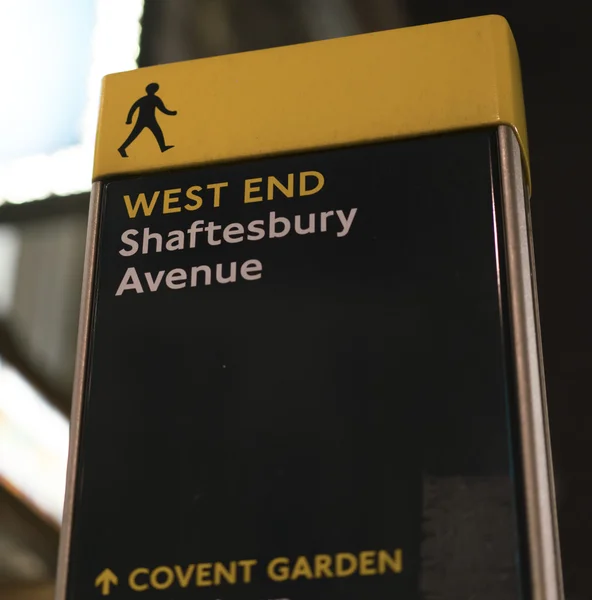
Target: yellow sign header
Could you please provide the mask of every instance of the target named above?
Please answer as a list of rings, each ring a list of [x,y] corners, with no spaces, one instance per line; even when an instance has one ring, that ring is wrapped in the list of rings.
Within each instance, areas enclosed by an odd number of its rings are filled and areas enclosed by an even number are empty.
[[[93,180],[154,171],[402,138],[488,126],[508,125],[514,128],[522,148],[526,173],[529,182],[527,141],[519,62],[515,43],[507,22],[499,16],[488,16],[231,55],[145,68],[104,77],[95,155]]]

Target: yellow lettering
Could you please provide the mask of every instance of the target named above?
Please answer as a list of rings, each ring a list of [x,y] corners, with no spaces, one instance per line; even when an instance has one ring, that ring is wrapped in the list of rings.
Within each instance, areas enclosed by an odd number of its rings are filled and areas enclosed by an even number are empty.
[[[175,189],[168,189],[164,191],[163,214],[165,214],[181,212],[181,207],[177,207],[171,208],[171,204],[179,202],[178,196],[174,196],[174,194],[178,194],[182,191],[179,187]]]
[[[254,184],[262,182],[262,178],[246,179],[245,182],[244,203],[258,202],[263,200],[263,196],[252,196],[252,193],[261,191],[261,187],[253,185]]]
[[[352,575],[356,571],[357,567],[357,560],[356,556],[350,553],[338,553],[335,558],[335,572],[338,577],[346,577]],[[344,563],[348,561],[350,566],[344,566]]]
[[[195,568],[194,564],[189,565],[184,573],[181,567],[177,565],[174,566],[175,573],[178,581],[181,587],[184,588],[188,586],[191,576]]]
[[[305,556],[299,556],[297,558],[291,574],[291,579],[294,580],[302,576],[306,577],[308,579],[313,579],[313,574],[311,568]]]
[[[330,578],[334,576],[331,570],[332,559],[330,555],[322,554],[314,556],[314,562],[315,578],[325,577]]]
[[[210,571],[212,567],[212,563],[198,563],[196,573],[196,585],[200,587],[204,586],[212,586],[212,581],[207,578],[211,576]]]
[[[324,176],[320,172],[314,171],[310,171],[306,172],[300,172],[300,185],[299,192],[300,196],[312,195],[316,193],[321,190],[324,185]],[[317,179],[316,186],[311,189],[306,189],[306,179],[309,177],[313,177]]]
[[[226,582],[231,584],[235,584],[237,580],[237,568],[236,561],[232,561],[228,570],[224,564],[218,562],[214,563],[214,585],[219,585],[224,577]]]
[[[252,559],[250,560],[242,560],[237,563],[243,568],[243,583],[250,583],[251,579],[251,569],[258,561]]]
[[[137,198],[136,202],[132,207],[131,197],[128,195],[124,195],[124,200],[129,218],[135,218],[140,208],[141,207],[145,216],[150,216],[152,213],[155,205],[161,191],[157,191],[153,193],[150,204],[147,203],[146,195],[144,193],[140,193]]]
[[[267,574],[270,580],[278,582],[285,581],[289,578],[289,559],[285,557],[279,557],[270,561],[267,566]]]
[[[375,575],[377,572],[374,563],[376,552],[374,551],[364,551],[359,553],[359,575]]]
[[[272,176],[268,177],[268,183],[267,200],[273,200],[274,196],[274,187],[277,187],[285,196],[290,198],[294,196],[294,174],[288,174],[288,183],[287,187],[282,184],[276,177]]]
[[[173,571],[170,567],[166,566],[159,566],[150,573],[150,583],[153,588],[158,590],[162,590],[166,589],[171,586],[174,581],[174,575]],[[158,578],[161,573],[165,575],[165,581],[159,581]]]
[[[146,590],[150,586],[146,583],[142,584],[137,583],[136,578],[137,580],[138,575],[143,574],[148,575],[150,571],[146,568],[137,568],[131,572],[128,579],[128,583],[130,588],[135,591],[142,591]]]
[[[221,191],[220,193],[221,188],[226,187],[228,186],[228,182],[221,182],[223,183],[218,183],[206,185],[208,189],[214,189],[214,204],[213,202],[214,207],[219,207],[220,205],[220,199]]]
[[[403,568],[403,557],[401,549],[398,549],[393,552],[392,558],[388,552],[384,550],[380,550],[378,554],[378,572],[381,574],[385,573],[387,565],[393,572],[398,573],[402,572]]]
[[[184,207],[186,210],[193,211],[198,209],[202,206],[203,202],[202,198],[194,192],[202,191],[202,186],[194,185],[187,189],[185,194],[188,199],[193,201],[195,204],[185,204]]]

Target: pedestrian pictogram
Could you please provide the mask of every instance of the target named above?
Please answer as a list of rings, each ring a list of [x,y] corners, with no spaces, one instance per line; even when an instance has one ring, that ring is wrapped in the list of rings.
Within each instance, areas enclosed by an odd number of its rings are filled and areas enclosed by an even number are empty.
[[[175,116],[177,111],[167,109],[163,101],[156,93],[160,86],[156,83],[150,83],[146,88],[146,95],[138,99],[132,106],[129,111],[126,121],[127,126],[131,124],[136,110],[138,110],[138,116],[135,124],[131,132],[123,144],[119,147],[118,151],[122,157],[127,158],[126,150],[145,128],[149,129],[154,136],[162,153],[174,147],[173,145],[167,145],[161,128],[156,118],[156,108],[166,115]]]
[[[109,596],[111,589],[111,585],[118,586],[118,577],[108,568],[106,568],[96,577],[95,582],[95,587],[100,587],[102,596]]]

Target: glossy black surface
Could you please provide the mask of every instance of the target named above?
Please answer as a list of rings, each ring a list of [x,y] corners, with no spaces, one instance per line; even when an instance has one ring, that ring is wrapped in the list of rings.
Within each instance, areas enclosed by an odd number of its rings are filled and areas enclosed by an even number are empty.
[[[427,598],[436,591],[444,598],[521,599],[515,500],[518,494],[512,456],[517,450],[511,433],[515,404],[505,313],[505,279],[495,131],[489,130],[225,165],[109,182],[103,191],[86,394],[84,400],[69,580],[69,600],[103,597],[93,582],[102,569],[111,568],[120,579],[110,592],[112,598],[310,599]],[[268,218],[271,210],[281,217],[358,208],[348,235],[337,237],[337,220],[323,232],[181,250],[121,257],[121,232],[130,228],[162,233],[187,229],[197,219],[225,224]],[[271,558],[395,549],[403,550],[403,573],[270,582],[264,569]],[[128,267],[157,276],[158,271],[257,259],[264,266],[260,280],[171,290],[162,283],[156,292],[115,294]],[[252,583],[206,587],[172,585],[164,589],[130,590],[127,576],[134,569],[256,558]],[[225,181],[218,209],[205,202],[199,210],[162,215],[160,196],[152,215],[129,219],[123,197]],[[311,195],[243,204],[244,179],[273,176],[286,183],[288,172],[317,171],[325,175],[324,189]]]

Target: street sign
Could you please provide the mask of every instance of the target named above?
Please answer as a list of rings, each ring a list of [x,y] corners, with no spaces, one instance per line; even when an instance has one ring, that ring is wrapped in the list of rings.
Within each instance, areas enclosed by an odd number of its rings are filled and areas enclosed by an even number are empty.
[[[506,22],[495,16],[134,71],[106,78],[98,137],[73,422],[73,440],[57,599],[259,599],[474,598],[558,600],[561,596],[552,489],[528,229],[528,161],[515,48]]]

